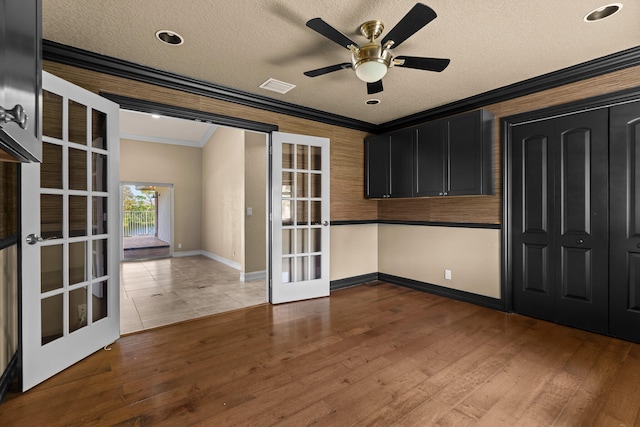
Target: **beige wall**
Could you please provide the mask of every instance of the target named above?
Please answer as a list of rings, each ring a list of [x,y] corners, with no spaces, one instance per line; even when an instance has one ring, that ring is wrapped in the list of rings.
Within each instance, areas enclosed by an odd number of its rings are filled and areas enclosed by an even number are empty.
[[[358,224],[356,225],[342,225],[330,227],[330,246],[331,250],[330,267],[330,280],[338,280],[378,272],[378,224]]]
[[[223,127],[219,127],[206,144],[202,151],[202,193],[203,239],[202,250],[236,263],[241,268],[244,262],[244,131],[238,129]]]
[[[173,184],[174,188],[174,252],[200,250],[202,246],[202,168],[201,149],[197,148],[122,139],[120,149],[120,180],[127,182],[147,182]],[[177,249],[178,243],[182,243],[182,249]]]
[[[266,204],[267,178],[267,154],[266,135],[253,132],[245,132],[245,161],[244,165],[245,175],[245,261],[242,271],[246,273],[266,271],[266,228],[267,208]],[[251,216],[246,215],[246,208],[251,208],[253,212]]]
[[[379,272],[495,298],[500,298],[500,230],[475,228],[439,227],[380,224],[378,230],[378,260]],[[444,269],[452,270],[452,280],[444,280]]]

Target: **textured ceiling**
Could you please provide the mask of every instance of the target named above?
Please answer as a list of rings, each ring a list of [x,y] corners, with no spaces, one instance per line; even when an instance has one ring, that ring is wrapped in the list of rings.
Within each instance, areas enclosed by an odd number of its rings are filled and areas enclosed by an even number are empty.
[[[437,18],[393,51],[395,55],[451,58],[451,65],[441,73],[393,67],[383,79],[385,91],[369,97],[365,85],[349,69],[314,78],[303,76],[304,71],[350,61],[350,52],[304,26],[308,19],[320,17],[358,43],[366,41],[356,31],[366,20],[377,19],[383,21],[387,33],[416,3],[410,0],[297,0],[244,0],[222,1],[200,0],[113,0],[105,1],[43,0],[43,37],[52,41],[283,101],[372,123],[379,124],[640,45],[640,0],[626,0],[618,14],[596,23],[585,23],[583,18],[589,11],[609,3],[605,0],[458,0],[424,0],[438,14]],[[183,46],[167,46],[156,40],[153,34],[162,28],[174,31],[186,38]],[[285,95],[267,91],[257,87],[270,77],[298,86]],[[372,97],[382,100],[377,106],[364,105]]]

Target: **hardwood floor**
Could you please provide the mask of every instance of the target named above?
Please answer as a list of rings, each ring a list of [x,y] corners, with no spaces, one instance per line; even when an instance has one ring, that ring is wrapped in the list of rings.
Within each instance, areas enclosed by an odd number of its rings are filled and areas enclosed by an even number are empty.
[[[0,407],[0,425],[121,426],[165,425],[173,426],[281,425],[285,426],[414,425],[500,425],[625,426],[640,425],[640,345],[521,316],[508,314],[384,283],[376,282],[331,293],[332,297],[275,306],[265,305],[229,312],[121,338],[109,351],[100,351],[26,393],[9,396]]]

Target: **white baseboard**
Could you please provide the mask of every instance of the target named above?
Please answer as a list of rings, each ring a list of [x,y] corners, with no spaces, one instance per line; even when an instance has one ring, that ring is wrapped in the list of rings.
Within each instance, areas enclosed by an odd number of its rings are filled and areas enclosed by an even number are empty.
[[[198,252],[202,255],[209,258],[226,265],[237,270],[241,270],[241,265],[238,263],[215,254],[203,250]]]
[[[257,271],[245,273],[240,272],[240,281],[245,282],[249,282],[258,281],[266,279],[266,270],[261,270],[263,271]]]

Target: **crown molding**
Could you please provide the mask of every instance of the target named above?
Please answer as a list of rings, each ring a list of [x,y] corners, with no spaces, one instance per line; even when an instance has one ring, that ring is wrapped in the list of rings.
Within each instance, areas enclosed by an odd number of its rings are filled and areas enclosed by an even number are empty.
[[[120,59],[80,49],[48,40],[43,40],[43,60],[46,60],[120,77],[217,99],[264,110],[343,127],[370,132],[377,127],[374,124],[306,107],[243,91],[165,71],[156,69]]]
[[[156,69],[43,39],[43,59],[107,74],[183,91],[264,110],[338,126],[378,134],[413,126],[428,121],[460,113],[586,79],[634,66],[640,65],[640,46],[635,47],[553,72],[529,79],[431,109],[397,119],[378,125],[297,105]]]
[[[480,94],[438,107],[381,124],[377,129],[379,133],[383,133],[408,127],[444,117],[449,116],[527,95],[587,79],[631,67],[640,65],[640,45],[632,48],[556,71],[542,75]]]

